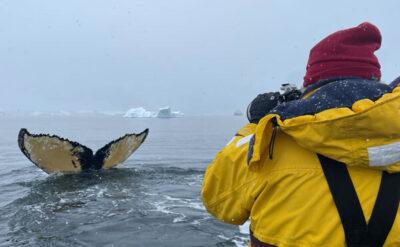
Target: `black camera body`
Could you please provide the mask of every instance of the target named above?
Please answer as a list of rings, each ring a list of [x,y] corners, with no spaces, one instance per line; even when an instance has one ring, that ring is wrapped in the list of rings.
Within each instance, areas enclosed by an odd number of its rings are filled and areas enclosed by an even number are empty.
[[[287,84],[282,84],[280,88],[281,92],[282,92],[279,98],[279,103],[289,102],[290,101],[300,99],[302,92],[293,84],[285,83]]]
[[[296,86],[292,84],[286,83],[287,84],[282,84],[280,88],[281,92],[271,92],[258,95],[249,105],[247,109],[247,116],[248,120],[252,123],[258,123],[259,120],[270,112],[274,108],[278,105],[294,100],[300,99],[302,93]]]

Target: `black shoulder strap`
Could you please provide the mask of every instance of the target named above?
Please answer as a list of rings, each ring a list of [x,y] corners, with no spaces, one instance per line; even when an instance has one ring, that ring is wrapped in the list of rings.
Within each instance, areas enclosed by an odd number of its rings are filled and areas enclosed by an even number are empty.
[[[318,155],[320,161],[336,206],[341,219],[345,234],[346,242],[348,246],[359,246],[366,238],[367,230],[367,226],[363,212],[346,166],[336,161],[320,155]]]
[[[400,178],[398,174],[390,174],[386,172],[383,172],[379,192],[375,204],[368,226],[369,233],[371,240],[371,246],[383,246],[384,243],[390,231],[395,220],[399,205]]]
[[[348,247],[355,247],[366,246],[375,247],[382,246],[385,241],[387,236],[391,229],[397,213],[400,198],[399,193],[400,179],[397,174],[391,174],[383,172],[380,188],[368,226],[367,224],[356,192],[345,164],[323,156],[318,155],[324,173],[326,178],[342,223],[344,229],[346,241]]]

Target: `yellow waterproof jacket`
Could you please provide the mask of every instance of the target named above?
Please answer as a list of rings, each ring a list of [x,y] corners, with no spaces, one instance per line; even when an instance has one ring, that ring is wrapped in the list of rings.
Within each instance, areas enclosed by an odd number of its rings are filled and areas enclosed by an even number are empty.
[[[206,171],[201,194],[205,206],[212,215],[226,223],[235,224],[242,224],[250,218],[251,224],[250,229],[256,239],[268,244],[281,247],[346,246],[344,232],[340,218],[317,155],[317,153],[346,164],[367,222],[371,216],[379,188],[383,170],[395,173],[400,172],[400,86],[391,92],[385,93],[375,100],[363,99],[355,101],[351,107],[332,108],[310,115],[303,115],[283,120],[279,114],[268,114],[257,124],[246,124],[237,134],[217,155]],[[399,210],[384,246],[400,246],[400,212]]]

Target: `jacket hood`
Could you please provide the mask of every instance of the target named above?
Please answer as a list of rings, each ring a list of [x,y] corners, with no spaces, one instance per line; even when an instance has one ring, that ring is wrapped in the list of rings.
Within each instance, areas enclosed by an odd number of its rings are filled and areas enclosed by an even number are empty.
[[[358,79],[348,79],[329,83],[318,89],[308,98],[294,101],[278,106],[269,114],[259,121],[255,132],[251,156],[249,160],[249,165],[258,165],[265,157],[265,150],[271,150],[269,146],[273,145],[274,131],[279,129],[291,137],[301,146],[311,151],[342,162],[349,166],[356,166],[395,172],[400,172],[400,86],[393,89],[388,85],[374,81]]]

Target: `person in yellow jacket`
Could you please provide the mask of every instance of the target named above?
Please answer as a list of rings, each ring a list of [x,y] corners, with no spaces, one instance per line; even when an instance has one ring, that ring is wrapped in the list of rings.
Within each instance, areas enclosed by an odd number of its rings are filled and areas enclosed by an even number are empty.
[[[206,170],[201,193],[204,205],[213,216],[226,223],[240,225],[250,219],[250,246],[304,247],[325,246],[333,247],[338,246],[400,246],[400,213],[399,208],[400,188],[400,87],[395,83],[388,85],[380,82],[380,65],[374,52],[380,48],[381,36],[378,28],[369,23],[363,23],[358,26],[333,33],[317,44],[310,52],[302,93],[299,99],[287,100],[281,95],[273,93],[258,96],[249,107],[248,113],[250,122],[237,132],[236,136],[219,152]]]

